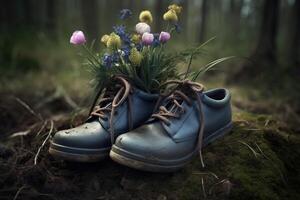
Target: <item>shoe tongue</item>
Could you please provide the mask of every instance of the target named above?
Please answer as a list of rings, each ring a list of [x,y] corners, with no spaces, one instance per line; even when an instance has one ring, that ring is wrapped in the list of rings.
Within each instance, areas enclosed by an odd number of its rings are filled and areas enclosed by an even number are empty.
[[[180,109],[173,101],[177,100],[176,101],[181,105],[184,103],[184,99],[179,95],[175,93],[176,94],[171,94],[174,95],[175,99],[176,100],[169,100],[165,105],[166,109],[173,113],[177,113],[175,112],[180,111]],[[196,98],[194,94],[189,87],[182,87],[178,89],[188,97],[192,99],[195,99]]]
[[[116,94],[120,88],[122,86],[118,84],[114,85],[116,86],[111,86],[107,88],[106,89],[106,90],[103,96],[102,95],[102,99],[105,98],[109,98],[113,99]],[[112,100],[105,100],[107,101],[100,102],[99,105],[100,106],[104,108],[111,108]]]
[[[166,103],[165,108],[169,111],[173,113],[177,113],[175,112],[179,111],[179,107],[173,102],[176,101],[181,105],[182,105],[183,101],[183,99],[182,98],[178,98],[175,100],[176,99],[170,100]]]

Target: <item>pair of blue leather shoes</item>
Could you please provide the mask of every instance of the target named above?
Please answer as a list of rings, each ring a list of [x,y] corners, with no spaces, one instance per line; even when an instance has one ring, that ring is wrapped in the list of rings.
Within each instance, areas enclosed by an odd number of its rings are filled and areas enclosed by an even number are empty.
[[[196,155],[200,152],[201,161],[202,161],[201,152],[202,147],[230,131],[232,125],[231,116],[230,95],[228,90],[224,89],[215,89],[204,92],[201,84],[187,80],[183,81],[172,81],[167,83],[176,85],[176,87],[164,95],[150,94],[133,87],[127,80],[121,77],[115,79],[116,83],[112,88],[107,88],[99,103],[95,108],[87,122],[78,127],[57,132],[53,138],[49,150],[50,154],[56,157],[71,161],[90,162],[98,161],[109,156],[115,161],[121,164],[134,168],[142,170],[160,172],[169,172],[178,170],[184,166]],[[157,105],[161,106],[156,110]]]

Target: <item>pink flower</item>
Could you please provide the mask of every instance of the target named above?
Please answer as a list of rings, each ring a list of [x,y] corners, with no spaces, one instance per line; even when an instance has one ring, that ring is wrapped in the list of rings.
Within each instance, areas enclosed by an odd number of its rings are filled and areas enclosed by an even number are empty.
[[[151,45],[154,39],[154,35],[150,33],[146,32],[142,35],[142,40],[143,44],[147,45]]]
[[[150,26],[147,24],[143,22],[141,22],[137,24],[136,25],[135,29],[136,27],[136,32],[141,35],[142,35],[147,32],[149,33],[151,30]]]
[[[159,36],[159,41],[163,43],[167,42],[170,38],[171,37],[169,33],[167,32],[162,31]]]
[[[81,45],[85,43],[86,41],[84,33],[81,31],[75,31],[72,35],[70,39],[70,43],[76,45]]]

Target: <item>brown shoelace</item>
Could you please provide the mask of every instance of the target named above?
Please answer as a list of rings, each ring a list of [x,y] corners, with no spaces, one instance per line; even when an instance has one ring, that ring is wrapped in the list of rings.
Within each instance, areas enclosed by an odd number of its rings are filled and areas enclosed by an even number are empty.
[[[98,106],[95,106],[93,112],[89,115],[93,116],[97,116],[104,120],[109,120],[110,127],[109,131],[111,136],[111,142],[113,145],[115,138],[114,133],[114,129],[113,124],[114,116],[116,113],[116,108],[119,106],[127,99],[128,107],[128,121],[129,129],[131,130],[133,126],[132,117],[132,100],[131,98],[132,88],[130,84],[125,78],[120,76],[116,76],[114,79],[120,83],[122,84],[116,84],[116,85],[113,90],[106,90],[103,96],[99,102]],[[106,113],[110,113],[110,117],[108,118]],[[117,94],[115,91],[118,90]]]
[[[201,100],[199,93],[203,92],[204,88],[202,84],[188,80],[178,81],[180,80],[171,80],[162,85],[174,84],[178,85],[170,92],[166,94],[161,94],[162,98],[171,103],[167,108],[164,106],[160,106],[158,113],[153,114],[152,117],[160,120],[164,123],[169,126],[171,123],[169,118],[180,118],[181,114],[185,112],[184,108],[179,101],[185,101],[190,107],[192,104],[191,98],[181,91],[186,89],[192,92],[192,95],[196,97],[196,101],[199,109],[200,115],[199,121],[200,127],[198,133],[198,139],[195,151],[199,151],[200,160],[201,160],[202,167],[205,167],[202,156],[202,149],[204,129],[204,115],[202,107]]]

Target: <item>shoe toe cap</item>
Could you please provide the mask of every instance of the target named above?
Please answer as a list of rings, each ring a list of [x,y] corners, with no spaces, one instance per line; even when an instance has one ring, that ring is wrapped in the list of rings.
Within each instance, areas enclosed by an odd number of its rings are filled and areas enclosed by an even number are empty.
[[[172,149],[173,143],[170,138],[161,136],[160,134],[150,134],[139,132],[133,131],[119,136],[116,141],[114,145],[115,147],[121,151],[124,151],[130,154],[143,158],[150,158],[148,159],[157,158],[161,158],[168,157],[167,155],[171,153]]]
[[[70,129],[60,131],[55,134],[52,140],[52,143],[58,145],[76,148],[80,148],[95,149],[104,148],[110,146],[110,138],[108,132],[103,128],[99,122],[96,121],[92,122],[86,123],[78,127]]]
[[[185,156],[189,154],[193,151],[194,142],[192,141],[182,142],[178,143],[173,140],[167,135],[165,134],[163,130],[155,127],[147,126],[147,125],[139,128],[135,130],[119,136],[116,141],[114,145],[115,149],[126,154],[139,157],[143,159],[151,160],[155,160],[159,159],[164,160],[171,160],[178,159]]]

